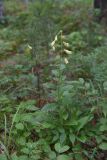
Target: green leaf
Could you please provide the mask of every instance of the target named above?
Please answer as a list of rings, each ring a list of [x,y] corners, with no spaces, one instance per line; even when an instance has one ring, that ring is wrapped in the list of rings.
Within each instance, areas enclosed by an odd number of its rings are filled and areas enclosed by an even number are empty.
[[[60,136],[60,143],[63,144],[64,143],[66,139],[66,135],[64,131]]]
[[[18,160],[29,160],[29,158],[28,157],[23,155],[23,156],[18,157]]]
[[[60,70],[64,70],[66,68],[65,64],[60,64]]]
[[[24,125],[22,123],[18,123],[18,125],[17,123],[15,127],[19,130],[23,130],[24,129]]]
[[[76,136],[75,135],[71,133],[69,136],[69,138],[72,144],[76,143],[75,142]]]
[[[57,160],[70,160],[69,156],[65,155],[59,155],[57,158]]]
[[[67,112],[64,112],[62,116],[64,120],[67,120],[68,116],[69,116]]]
[[[27,148],[22,148],[21,151],[22,152],[25,154],[29,154],[29,149]]]
[[[104,90],[107,91],[107,81],[103,83]]]
[[[97,136],[96,139],[96,140],[98,144],[102,142],[102,140],[103,140],[101,136]]]
[[[105,124],[100,126],[100,131],[103,131],[101,132],[106,131],[107,131],[107,125]]]
[[[0,160],[7,160],[6,155],[2,154],[0,154]]]
[[[79,124],[78,129],[79,132],[92,118],[89,117],[89,116],[85,116],[87,117],[84,117],[78,120]]]
[[[17,138],[16,142],[21,145],[24,146],[26,142],[26,141],[25,137],[19,137],[21,138]]]
[[[83,78],[79,78],[79,82],[82,84],[84,84],[84,82],[85,82]]]
[[[52,74],[56,76],[60,75],[59,74],[57,70],[52,70]]]
[[[37,110],[36,106],[35,108],[35,102],[36,104],[35,100],[29,100],[25,102],[21,102],[20,105],[21,109],[34,110],[34,109]]]
[[[87,139],[85,135],[80,135],[82,136],[78,137],[78,140],[83,143],[85,143]]]
[[[14,154],[11,156],[12,160],[19,160],[19,159],[16,154]]]
[[[101,143],[99,146],[100,149],[105,150],[107,151],[107,143]]]
[[[49,156],[50,160],[52,160],[56,159],[56,153],[52,151],[49,153]]]
[[[72,147],[73,152],[80,152],[82,149],[80,143],[79,144],[75,144],[73,148]]]
[[[32,120],[32,115],[29,113],[25,114],[22,114],[21,116],[21,120],[25,122],[30,122],[31,124]],[[34,121],[33,120],[33,122],[34,122]]]
[[[53,135],[53,139],[52,142],[56,142],[59,138],[59,133],[57,131],[54,137]]]
[[[51,112],[55,110],[56,110],[57,106],[56,104],[52,103],[48,104],[46,104],[42,109],[42,111],[47,112]]]
[[[69,150],[70,147],[67,145],[63,146],[59,143],[56,143],[55,146],[55,150],[59,153],[63,153]]]
[[[75,154],[75,160],[84,160],[83,156],[80,154]]]
[[[41,125],[45,128],[53,128],[53,125],[49,123],[45,122]]]

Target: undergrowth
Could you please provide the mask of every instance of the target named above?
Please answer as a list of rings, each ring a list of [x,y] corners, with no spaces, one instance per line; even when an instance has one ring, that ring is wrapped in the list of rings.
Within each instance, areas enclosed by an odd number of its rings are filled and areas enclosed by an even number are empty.
[[[84,2],[83,0],[75,1],[66,1],[50,0],[31,2],[28,7],[23,3],[16,1],[9,1],[5,0],[5,7],[6,13],[5,17],[6,21],[4,24],[0,23],[0,112],[0,160],[84,160],[106,160],[107,154],[107,72],[107,63],[106,28],[102,24],[98,24],[94,19],[94,11],[91,5],[91,1]]]

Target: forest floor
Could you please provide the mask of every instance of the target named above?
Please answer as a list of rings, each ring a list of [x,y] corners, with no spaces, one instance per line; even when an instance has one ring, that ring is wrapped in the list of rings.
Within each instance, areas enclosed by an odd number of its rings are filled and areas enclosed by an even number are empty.
[[[22,4],[18,6],[17,1],[13,7],[13,2],[6,1],[7,20],[5,24],[0,24],[0,112],[0,160],[82,160],[107,160],[107,36],[106,38],[107,33],[105,25],[94,21],[94,12],[92,16],[91,4],[90,1],[85,2],[81,0],[79,3],[70,1],[59,5],[48,2],[43,5],[39,2],[35,5],[31,5],[28,11]],[[36,8],[38,12],[36,14],[35,9]]]

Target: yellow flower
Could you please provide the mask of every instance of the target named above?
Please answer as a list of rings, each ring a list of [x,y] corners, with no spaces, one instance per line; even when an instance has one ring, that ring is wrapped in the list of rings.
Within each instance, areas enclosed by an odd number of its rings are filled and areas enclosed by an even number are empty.
[[[63,43],[65,47],[69,47],[70,46],[69,43],[67,43],[63,41]]]
[[[32,49],[32,48],[28,43],[28,47],[31,51]]]
[[[64,49],[64,52],[67,54],[72,54],[72,51],[71,51]]]
[[[65,64],[68,64],[69,63],[67,58],[64,58]]]

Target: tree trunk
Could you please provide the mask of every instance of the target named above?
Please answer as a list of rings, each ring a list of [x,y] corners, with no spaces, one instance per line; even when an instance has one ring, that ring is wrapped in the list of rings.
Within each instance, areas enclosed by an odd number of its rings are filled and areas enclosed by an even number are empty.
[[[96,9],[100,9],[101,5],[101,0],[94,0],[94,8]]]
[[[107,20],[107,0],[94,0],[94,8],[96,9],[100,9],[100,18],[99,16],[100,20],[104,19]]]
[[[103,18],[107,18],[107,0],[102,0],[101,10],[102,18],[105,17]]]

